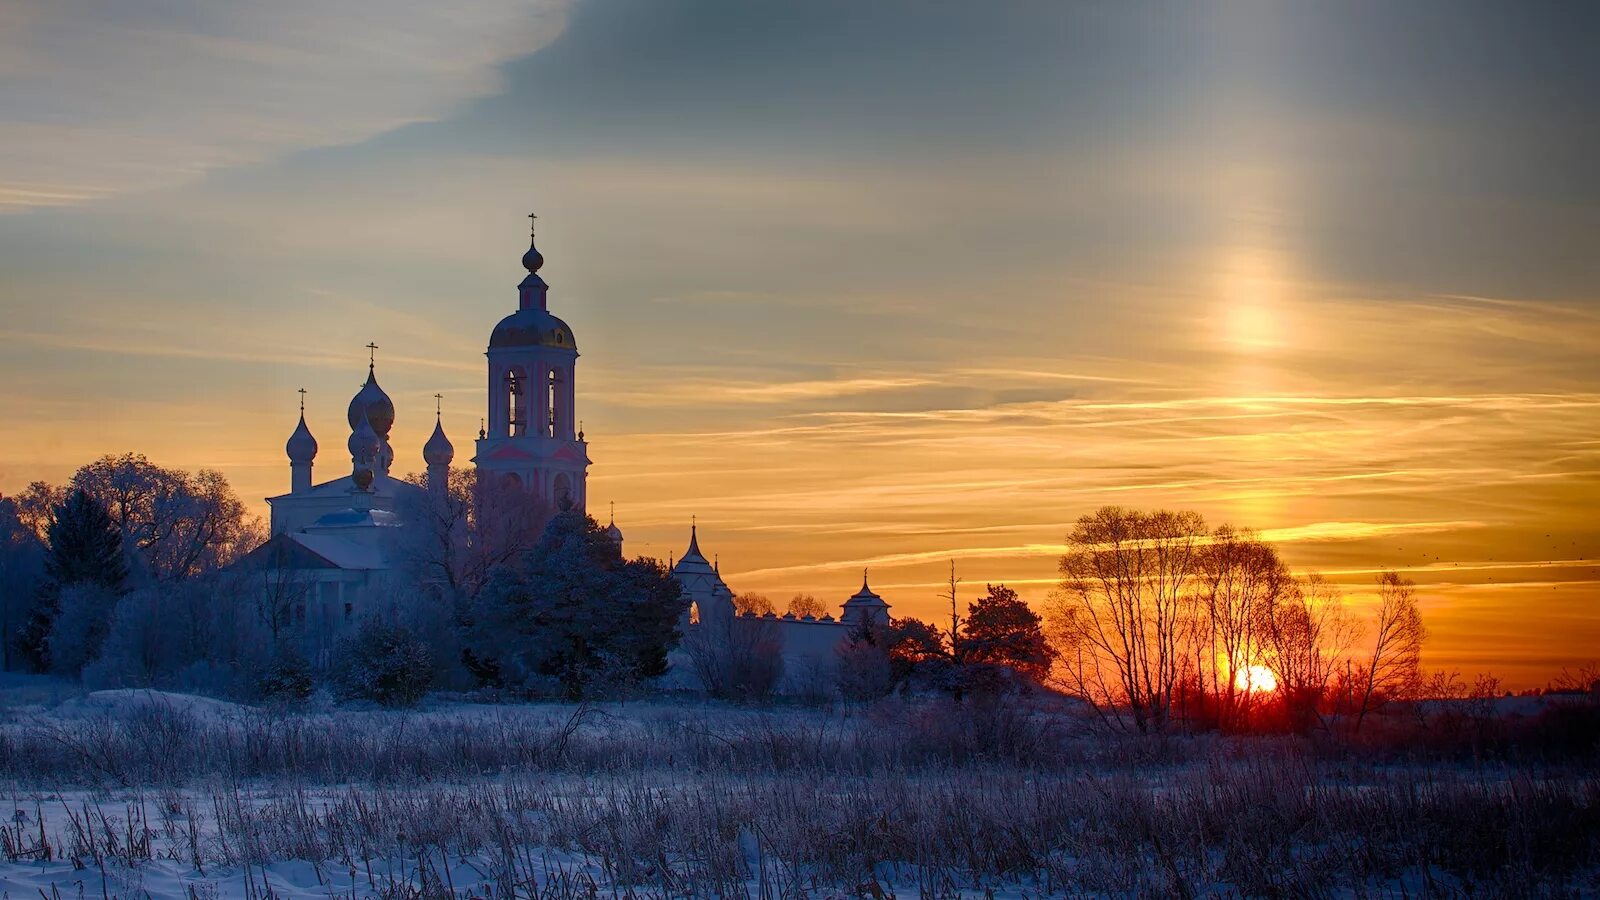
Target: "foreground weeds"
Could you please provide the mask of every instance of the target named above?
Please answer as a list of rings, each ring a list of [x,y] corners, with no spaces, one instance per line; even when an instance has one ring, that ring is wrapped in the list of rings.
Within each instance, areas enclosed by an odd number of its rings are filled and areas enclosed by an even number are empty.
[[[1,730],[0,765],[16,799],[0,837],[0,857],[19,866],[64,860],[89,871],[169,862],[195,872],[261,872],[289,860],[303,860],[356,894],[393,896],[573,896],[612,892],[640,896],[948,896],[960,893],[1150,896],[1572,896],[1600,892],[1600,778],[1583,769],[1355,762],[1331,758],[1293,740],[1240,739],[1133,744],[1084,737],[1055,718],[1012,711],[887,705],[865,713],[707,713],[692,707],[509,709],[481,715],[252,715],[150,723],[164,713],[10,724]]]

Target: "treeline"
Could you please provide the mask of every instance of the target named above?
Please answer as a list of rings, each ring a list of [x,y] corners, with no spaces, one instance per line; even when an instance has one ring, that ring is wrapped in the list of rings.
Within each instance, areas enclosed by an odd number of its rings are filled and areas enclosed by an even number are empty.
[[[1375,579],[1380,602],[1367,622],[1353,616],[1335,585],[1316,574],[1294,577],[1274,546],[1250,532],[1225,525],[1211,529],[1198,513],[1104,508],[1077,520],[1059,564],[1063,582],[1046,612],[1057,655],[1055,679],[1094,705],[1109,721],[1141,732],[1166,730],[1178,721],[1233,730],[1270,724],[1303,731],[1336,714],[1359,730],[1368,715],[1389,701],[1417,697],[1422,686],[1421,651],[1427,635],[1412,582],[1389,571]]]
[[[306,616],[317,589],[288,538],[269,539],[219,473],[169,470],[133,454],[102,458],[80,469],[66,485],[37,484],[0,501],[0,631],[6,667],[79,678],[89,687],[154,687],[210,693],[262,702],[301,701],[323,686],[339,697],[406,706],[433,689],[499,688],[523,696],[582,697],[619,692],[663,673],[687,601],[661,562],[625,559],[600,526],[581,512],[541,510],[505,490],[479,484],[473,472],[454,470],[446,491],[430,492],[422,475],[401,513],[411,523],[383,547],[395,570],[376,578],[357,621],[315,659],[310,651],[328,638]]]
[[[109,631],[109,619],[119,597],[135,591],[149,592],[222,570],[264,540],[264,530],[217,471],[191,473],[157,466],[141,455],[105,456],[79,469],[64,486],[35,482],[15,496],[0,497],[0,641],[5,669],[57,670],[75,675],[96,656]]]
[[[1466,683],[1454,672],[1424,673],[1420,658],[1428,634],[1413,581],[1389,571],[1373,579],[1377,603],[1360,614],[1348,604],[1337,586],[1315,572],[1295,576],[1272,544],[1234,525],[1209,526],[1197,512],[1104,508],[1080,518],[1066,537],[1058,587],[1037,613],[1003,585],[988,585],[984,595],[957,616],[955,567],[945,596],[952,609],[948,627],[905,617],[857,633],[840,652],[839,687],[846,697],[870,698],[899,690],[990,694],[1044,685],[1083,700],[1109,728],[1139,733],[1195,730],[1359,733],[1378,711],[1404,700],[1415,721],[1472,719],[1479,730],[1503,692],[1499,680],[1485,673]],[[1552,681],[1551,691],[1600,693],[1600,672],[1586,670]],[[742,597],[742,608],[771,608],[762,598]]]

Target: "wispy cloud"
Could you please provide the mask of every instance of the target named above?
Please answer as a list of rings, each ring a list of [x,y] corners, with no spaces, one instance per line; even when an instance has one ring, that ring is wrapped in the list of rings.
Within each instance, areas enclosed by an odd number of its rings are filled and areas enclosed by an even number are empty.
[[[24,0],[7,4],[0,21],[0,72],[6,81],[6,101],[0,119],[0,212],[64,205],[182,183],[216,170],[273,159],[297,150],[357,142],[406,124],[439,117],[460,101],[492,91],[499,84],[495,66],[536,49],[560,33],[566,5],[560,0],[470,0],[445,6],[365,0],[328,4],[302,0],[264,4],[219,4],[188,0],[164,4],[99,4],[74,0]]]

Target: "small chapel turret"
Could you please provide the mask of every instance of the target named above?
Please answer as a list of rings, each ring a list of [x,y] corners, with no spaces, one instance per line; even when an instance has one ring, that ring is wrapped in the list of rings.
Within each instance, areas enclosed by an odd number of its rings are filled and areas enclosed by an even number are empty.
[[[586,500],[586,474],[589,463],[584,438],[577,425],[575,402],[575,364],[578,354],[571,328],[548,310],[548,285],[538,273],[544,263],[530,227],[530,246],[520,261],[528,273],[518,286],[518,309],[495,325],[488,346],[488,416],[483,435],[478,441],[474,461],[480,474],[490,475],[558,508],[571,505],[583,510]]]
[[[286,443],[286,454],[290,460],[291,474],[291,494],[309,490],[313,483],[313,463],[318,450],[318,445],[305,420],[305,388],[300,388],[300,416],[297,426]]]

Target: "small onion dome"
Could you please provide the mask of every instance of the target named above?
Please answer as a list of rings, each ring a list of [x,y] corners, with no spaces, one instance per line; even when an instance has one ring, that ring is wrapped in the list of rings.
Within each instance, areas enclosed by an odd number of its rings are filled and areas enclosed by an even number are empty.
[[[521,258],[521,263],[526,270],[531,273],[537,273],[544,263],[544,258],[530,238],[530,247]]]
[[[564,321],[545,310],[533,306],[518,311],[502,319],[493,330],[489,344],[490,349],[505,347],[545,346],[576,350],[576,345],[571,329]]]
[[[374,480],[374,473],[372,469],[366,466],[362,466],[355,469],[352,479],[358,489],[365,491],[369,489]]]
[[[291,463],[312,463],[318,451],[318,444],[308,428],[302,412],[298,425],[286,443],[286,453]]]
[[[350,427],[354,430],[364,415],[373,430],[380,436],[387,437],[391,430],[395,419],[395,408],[391,399],[377,384],[373,368],[369,365],[369,375],[367,381],[350,402],[347,417]]]
[[[612,541],[620,544],[623,540],[623,533],[613,520],[606,529],[606,534]]]
[[[423,449],[423,456],[427,466],[449,466],[454,458],[454,448],[442,429],[442,421],[436,421],[436,426]]]
[[[370,424],[367,418],[363,416],[353,430],[347,443],[353,462],[360,464],[370,464],[376,461],[382,449],[382,442]]]

